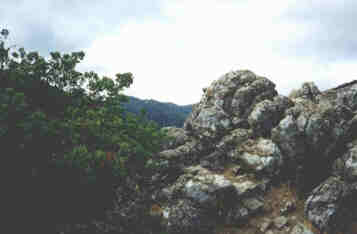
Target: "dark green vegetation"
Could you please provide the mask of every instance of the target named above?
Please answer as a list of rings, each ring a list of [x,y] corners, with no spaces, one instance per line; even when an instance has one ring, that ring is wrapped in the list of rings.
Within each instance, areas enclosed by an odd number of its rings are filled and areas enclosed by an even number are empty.
[[[150,120],[154,121],[159,124],[160,127],[171,126],[182,127],[185,120],[192,110],[192,105],[184,105],[182,106],[171,103],[166,103],[153,100],[144,100],[137,98],[133,97],[129,97],[129,101],[123,104],[124,109],[130,112],[138,115],[141,114],[141,111],[144,110],[146,118]]]
[[[11,226],[12,233],[24,233],[20,229],[32,233],[51,233],[56,225],[81,222],[102,215],[104,210],[112,205],[114,190],[126,176],[151,170],[146,162],[160,150],[161,143],[165,136],[154,123],[146,120],[142,117],[123,113],[122,104],[127,98],[120,93],[133,83],[132,73],[117,74],[115,79],[100,77],[94,72],[83,73],[76,71],[76,65],[83,60],[84,52],[77,52],[69,54],[51,53],[49,58],[42,57],[36,52],[27,53],[23,48],[16,50],[6,44],[7,30],[2,30],[0,37],[0,135],[2,172],[6,172],[5,178],[10,182],[8,187],[2,189],[2,195],[8,195],[8,199],[2,199],[6,203],[2,208]]]

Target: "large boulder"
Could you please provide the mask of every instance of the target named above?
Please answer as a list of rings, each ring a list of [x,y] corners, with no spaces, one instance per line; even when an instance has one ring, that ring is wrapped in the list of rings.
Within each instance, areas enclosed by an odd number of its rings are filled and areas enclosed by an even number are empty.
[[[200,166],[194,166],[185,168],[185,174],[181,175],[174,184],[162,189],[162,196],[168,200],[181,197],[194,201],[198,206],[203,207],[210,209],[217,209],[219,205],[221,205],[229,199],[236,198],[237,194],[236,187],[226,178],[222,175],[217,174],[210,171]]]
[[[233,150],[228,153],[228,157],[230,157],[232,161],[240,162],[242,164],[249,170],[253,170],[254,172],[259,174],[264,173],[270,176],[278,175],[283,164],[283,156],[278,146],[272,141],[269,139],[259,138],[257,139],[249,139]]]
[[[271,138],[279,147],[286,160],[285,172],[291,177],[295,178],[299,188],[305,192],[309,191],[323,181],[330,173],[329,171],[332,163],[340,152],[344,150],[344,146],[351,134],[351,129],[355,128],[356,124],[353,112],[349,105],[346,105],[339,101],[339,96],[337,90],[331,91],[319,92],[313,84],[309,83],[304,85],[301,89],[296,91],[296,94],[293,99],[294,105],[285,111],[284,116],[277,126],[272,129],[271,134]],[[319,165],[319,171],[316,171],[316,165]]]
[[[181,176],[171,185],[162,189],[159,196],[159,200],[166,208],[169,212],[172,208],[177,206],[177,201],[188,201],[192,202],[190,206],[194,208],[197,216],[205,217],[206,220],[224,220],[225,223],[230,225],[243,220],[262,210],[264,203],[262,196],[266,190],[269,183],[268,179],[258,181],[250,178],[246,175],[237,176],[234,180],[228,178],[224,175],[215,173],[200,166],[185,167],[185,173]],[[199,229],[196,229],[197,232],[205,230],[206,226],[202,225]],[[172,213],[168,212],[166,219],[170,219]],[[209,217],[205,216],[209,213]],[[182,222],[178,220],[177,222]]]
[[[266,136],[270,136],[270,130],[278,124],[283,117],[285,110],[293,106],[294,104],[289,98],[279,95],[275,96],[273,100],[264,100],[256,104],[249,116],[248,121],[250,125],[253,129],[256,135]]]
[[[266,99],[272,100],[277,94],[275,90],[275,84],[263,77],[260,77],[249,71],[245,70],[241,70],[239,71],[229,72],[212,83],[210,87],[207,88],[200,102],[193,107],[193,111],[184,124],[184,128],[195,136],[202,139],[215,139],[221,137],[230,130],[239,126],[247,126],[247,118],[257,103]]]
[[[215,174],[199,166],[195,167],[187,168],[188,172],[196,174],[192,178],[186,181],[183,186],[181,191],[184,196],[196,202],[199,206],[208,208],[217,209],[219,205],[223,204],[226,200],[234,198],[235,194],[235,189],[231,182],[222,175]]]
[[[337,227],[342,226],[350,221],[351,216],[353,209],[355,206],[357,191],[357,183],[349,184],[342,180],[338,177],[330,177],[320,185],[313,190],[311,194],[308,198],[305,203],[305,213],[308,219],[320,230],[329,232],[335,230]]]
[[[308,150],[323,158],[329,157],[348,132],[351,126],[350,121],[353,117],[353,113],[349,107],[344,105],[333,105],[328,102],[315,103],[307,99],[297,98],[294,107],[287,110],[284,118],[280,121],[279,125],[272,130],[272,139],[277,142],[284,153],[290,158],[303,157],[304,154],[308,156]]]
[[[301,157],[307,152],[305,140],[303,133],[304,133],[300,127],[299,129],[299,121],[292,115],[288,115],[280,121],[279,125],[272,130],[272,140],[278,144],[281,150],[287,159],[294,162],[298,157]],[[301,120],[303,118],[303,117],[299,119]]]

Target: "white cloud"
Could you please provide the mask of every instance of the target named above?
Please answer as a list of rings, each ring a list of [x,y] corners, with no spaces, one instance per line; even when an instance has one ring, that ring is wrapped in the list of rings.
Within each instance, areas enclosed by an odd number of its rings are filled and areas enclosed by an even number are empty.
[[[198,102],[202,93],[202,88],[207,86],[225,72],[238,69],[249,69],[259,75],[266,76],[275,82],[279,92],[286,94],[293,88],[297,88],[305,81],[315,81],[323,89],[342,82],[339,71],[344,70],[344,81],[349,81],[348,77],[352,79],[353,70],[352,66],[323,63],[318,60],[318,56],[298,57],[293,54],[289,54],[289,47],[304,39],[310,31],[309,26],[286,20],[282,16],[295,1],[277,0],[273,3],[268,1],[246,0],[239,1],[225,0],[163,0],[161,6],[162,17],[141,22],[132,20],[118,27],[115,34],[99,36],[87,50],[86,66],[101,66],[105,74],[113,76],[119,72],[132,72],[136,78],[132,87],[127,93],[142,98],[152,98],[157,100],[174,102],[180,104],[186,104]]]

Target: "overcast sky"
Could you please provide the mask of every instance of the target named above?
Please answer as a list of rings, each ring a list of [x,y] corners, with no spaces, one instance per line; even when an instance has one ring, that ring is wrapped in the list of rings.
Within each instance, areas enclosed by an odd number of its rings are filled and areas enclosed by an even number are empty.
[[[86,58],[80,70],[94,70],[102,75],[113,76],[117,73],[132,72],[135,78],[133,86],[125,93],[142,98],[149,98],[181,104],[191,104],[199,101],[202,94],[202,89],[223,74],[232,70],[248,69],[275,82],[280,93],[287,95],[292,88],[297,88],[305,81],[313,81],[323,90],[357,78],[357,32],[355,22],[357,22],[357,0],[276,0],[272,1],[250,0],[88,0],[26,0],[1,0],[0,11],[0,26],[10,29],[10,41],[29,50],[39,51],[45,56],[50,51],[68,52],[83,50],[86,54]]]

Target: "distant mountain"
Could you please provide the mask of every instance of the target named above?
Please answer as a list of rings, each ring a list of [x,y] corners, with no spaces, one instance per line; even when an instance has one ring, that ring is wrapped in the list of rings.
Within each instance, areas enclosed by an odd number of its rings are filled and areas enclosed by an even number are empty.
[[[167,126],[171,126],[182,127],[185,120],[192,110],[192,105],[179,105],[171,103],[160,102],[155,100],[149,99],[151,100],[145,100],[130,96],[129,97],[129,101],[123,105],[125,110],[132,113],[136,114],[140,114],[142,109],[146,111],[146,117],[150,120],[157,122],[161,127]]]

